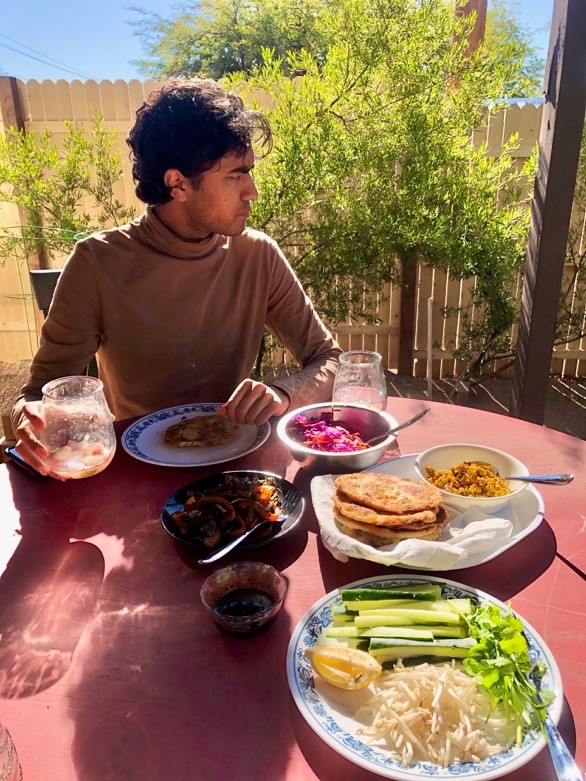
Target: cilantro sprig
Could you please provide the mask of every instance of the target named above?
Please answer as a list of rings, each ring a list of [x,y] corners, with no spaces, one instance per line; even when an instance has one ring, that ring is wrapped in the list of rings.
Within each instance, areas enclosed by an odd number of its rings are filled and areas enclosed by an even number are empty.
[[[509,611],[502,613],[498,605],[480,605],[469,615],[465,616],[471,637],[477,642],[470,650],[468,658],[464,660],[464,666],[469,675],[492,696],[493,706],[501,704],[508,721],[516,725],[517,743],[521,744],[523,737],[528,730],[537,728],[543,731],[547,706],[553,701],[554,695],[550,691],[537,689],[531,678],[541,680],[545,668],[543,664],[535,666],[530,655],[522,621]]]

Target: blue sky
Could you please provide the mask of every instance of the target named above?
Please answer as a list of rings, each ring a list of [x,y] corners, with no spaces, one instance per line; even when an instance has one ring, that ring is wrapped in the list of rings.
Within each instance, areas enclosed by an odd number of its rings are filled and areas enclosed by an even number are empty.
[[[23,80],[33,79],[68,80],[93,78],[97,80],[143,78],[131,62],[144,56],[140,42],[129,23],[138,18],[137,12],[123,0],[100,0],[87,4],[78,0],[35,0],[7,2],[2,3],[0,35],[0,75],[14,76]],[[510,4],[518,10],[522,24],[533,32],[534,42],[546,58],[549,37],[548,27],[551,21],[554,0],[517,0]],[[135,5],[166,17],[170,16],[177,4],[166,0],[136,0]]]

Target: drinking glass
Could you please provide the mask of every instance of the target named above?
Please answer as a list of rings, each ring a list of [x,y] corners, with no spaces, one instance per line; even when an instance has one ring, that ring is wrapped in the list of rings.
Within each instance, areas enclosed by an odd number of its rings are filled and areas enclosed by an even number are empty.
[[[66,478],[82,478],[91,476],[104,470],[113,458],[116,446],[116,441],[111,414],[104,396],[102,382],[97,378],[86,376],[71,376],[54,380],[43,386],[42,411],[45,426],[39,438],[49,451],[47,464],[55,475]]]
[[[334,383],[332,402],[349,402],[376,409],[383,410],[386,405],[386,383],[382,367],[382,358],[379,353],[367,351],[349,351],[340,355],[339,362]]]

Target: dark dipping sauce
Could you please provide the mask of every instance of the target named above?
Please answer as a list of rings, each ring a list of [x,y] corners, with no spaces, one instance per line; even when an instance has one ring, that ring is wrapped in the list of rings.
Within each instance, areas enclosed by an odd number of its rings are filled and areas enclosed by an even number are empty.
[[[214,611],[223,615],[239,617],[252,616],[265,611],[269,610],[275,606],[275,600],[266,592],[259,589],[251,588],[243,588],[230,591],[221,597],[214,606]]]

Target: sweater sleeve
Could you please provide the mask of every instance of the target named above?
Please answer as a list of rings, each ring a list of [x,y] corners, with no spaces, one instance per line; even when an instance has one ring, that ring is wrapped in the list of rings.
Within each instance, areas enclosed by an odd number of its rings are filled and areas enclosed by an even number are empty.
[[[15,431],[22,417],[22,409],[27,402],[41,399],[43,385],[50,380],[60,377],[84,374],[88,364],[100,345],[100,327],[97,302],[98,290],[88,248],[83,244],[78,244],[66,263],[57,283],[48,315],[41,329],[38,350],[32,362],[29,380],[22,388],[12,410],[11,421]]]
[[[273,272],[266,326],[294,357],[300,368],[298,372],[276,380],[272,385],[285,392],[291,399],[290,409],[330,399],[339,356],[342,351],[318,315],[287,260],[275,243],[276,261]]]

